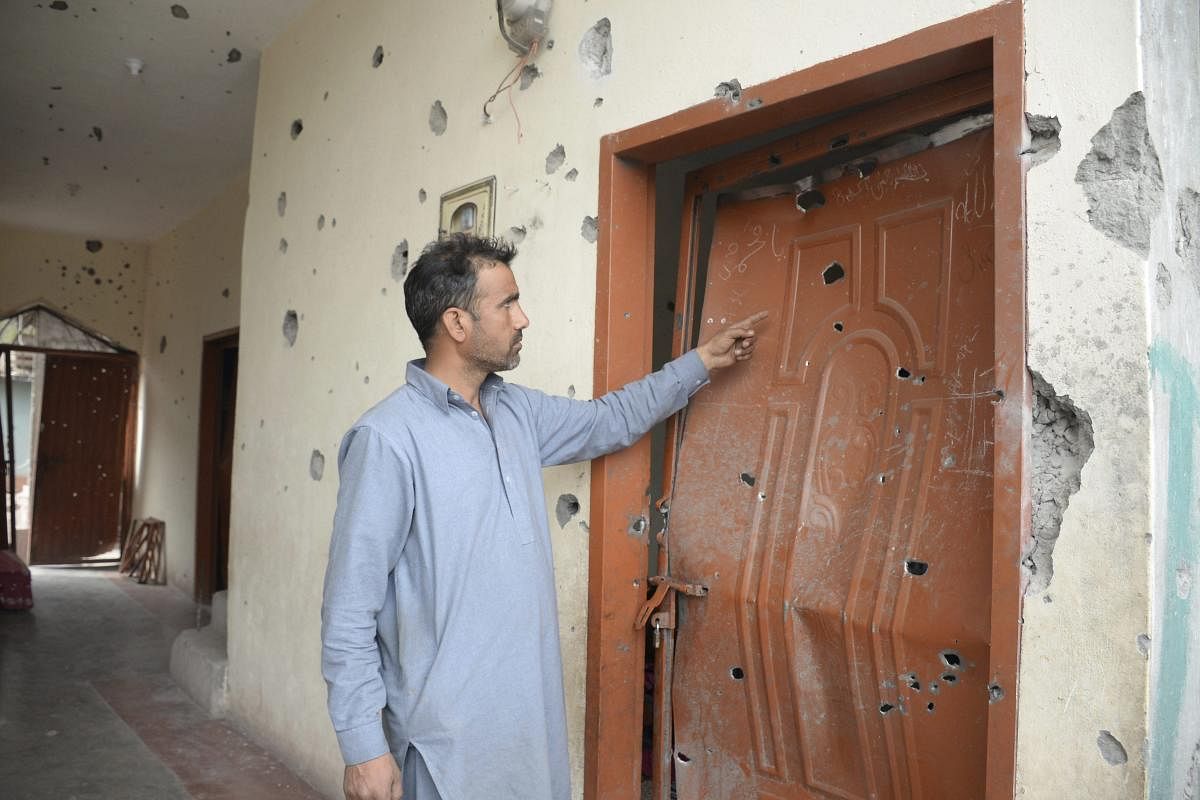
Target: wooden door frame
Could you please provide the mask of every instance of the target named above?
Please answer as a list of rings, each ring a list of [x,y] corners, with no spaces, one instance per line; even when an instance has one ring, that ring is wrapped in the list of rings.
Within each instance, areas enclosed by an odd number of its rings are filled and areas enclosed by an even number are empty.
[[[194,601],[203,604],[211,603],[216,584],[216,571],[214,534],[216,490],[214,479],[218,450],[214,440],[220,412],[220,395],[222,375],[221,358],[226,350],[237,347],[239,343],[239,328],[233,328],[203,337],[198,439],[197,444],[198,456],[195,531]]]
[[[1025,127],[1023,6],[1018,0],[1010,1],[909,34],[899,39],[742,90],[740,104],[718,98],[601,139],[594,373],[594,397],[646,374],[652,364],[655,204],[655,165],[990,66],[993,76],[995,241],[997,397],[995,424],[991,646],[991,681],[1004,689],[1004,699],[989,706],[986,798],[1012,798],[1015,767],[1017,680],[1021,602],[1020,553],[1031,532],[1026,439],[1031,398],[1025,360],[1025,168],[1020,157]],[[648,516],[650,444],[647,436],[628,449],[595,462],[592,466],[585,733],[585,797],[591,800],[640,797],[645,640],[632,621],[644,600],[649,526],[635,522]]]

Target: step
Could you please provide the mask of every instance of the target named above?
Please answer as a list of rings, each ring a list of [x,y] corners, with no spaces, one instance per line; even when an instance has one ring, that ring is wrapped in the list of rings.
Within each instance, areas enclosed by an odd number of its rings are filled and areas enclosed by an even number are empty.
[[[172,646],[170,662],[170,672],[173,679],[213,718],[224,718],[227,707],[227,691],[226,676],[228,662],[225,631],[214,624],[203,628],[185,630],[177,636]]]

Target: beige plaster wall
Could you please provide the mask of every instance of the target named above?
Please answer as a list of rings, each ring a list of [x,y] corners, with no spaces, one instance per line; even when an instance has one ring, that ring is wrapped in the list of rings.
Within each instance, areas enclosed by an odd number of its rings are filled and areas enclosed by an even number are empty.
[[[38,302],[56,310],[127,348],[140,349],[143,314],[143,282],[147,247],[142,243],[107,240],[101,236],[91,237],[102,245],[96,253],[87,248],[88,237],[0,225],[0,317]]]
[[[146,268],[145,316],[140,395],[141,444],[135,493],[135,517],[153,516],[165,521],[168,583],[191,595],[194,585],[196,492],[202,343],[205,336],[238,327],[239,314],[241,259],[248,175],[238,177],[203,210],[149,246]]]
[[[480,107],[513,62],[486,4],[444,5],[324,0],[316,3],[266,51],[262,63],[244,254],[242,352],[233,525],[229,632],[231,713],[331,797],[339,796],[341,765],[324,709],[318,642],[320,593],[337,484],[334,465],[339,438],[354,418],[401,383],[405,361],[419,354],[390,265],[397,245],[406,239],[412,258],[437,231],[437,195],[484,176],[498,177],[496,229],[526,228],[516,271],[532,324],[516,380],[553,392],[587,395],[592,383],[595,247],[579,235],[582,219],[597,214],[597,157],[599,137],[709,99],[717,83],[736,77],[746,87],[986,6],[983,1],[813,4],[794,2],[558,2],[550,19],[555,46],[539,55],[540,78],[510,96],[520,116],[521,138],[508,96],[498,97],[489,126],[482,123]],[[1063,527],[1049,603],[1035,597],[1025,617],[1026,660],[1021,690],[1007,695],[1021,704],[1020,795],[1122,798],[1140,795],[1145,669],[1131,643],[1146,624],[1145,574],[1146,478],[1144,271],[1139,261],[1087,224],[1085,198],[1072,177],[1092,135],[1137,85],[1135,2],[1029,1],[1027,9],[1031,108],[1063,119],[1063,151],[1031,173],[1029,197],[1031,357],[1061,392],[1069,392],[1095,419],[1097,445]],[[577,792],[581,784],[586,616],[588,469],[576,465],[547,472],[547,504],[567,491],[581,499],[583,512],[563,529],[553,521],[572,757]],[[579,42],[601,16],[612,20],[612,73],[594,78],[580,61]],[[1130,764],[1114,768],[1099,758],[1097,730],[1109,729],[1126,743]],[[439,100],[449,116],[444,135],[430,131],[430,106]],[[298,336],[290,347],[281,329],[288,310],[298,314]],[[564,166],[548,175],[545,157],[559,144],[566,150]],[[309,475],[312,451],[321,451],[328,466],[319,480]],[[1093,341],[1091,327],[1099,316],[1110,326],[1104,347]],[[383,64],[371,67],[375,46],[384,46]]]

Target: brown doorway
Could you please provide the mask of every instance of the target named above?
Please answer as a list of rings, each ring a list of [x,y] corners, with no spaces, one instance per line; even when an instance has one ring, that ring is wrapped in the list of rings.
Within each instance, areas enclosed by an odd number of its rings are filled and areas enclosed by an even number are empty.
[[[201,399],[197,490],[195,600],[200,603],[211,603],[213,593],[227,589],[228,583],[228,564],[230,509],[238,362],[238,333],[234,331],[206,337],[203,346],[201,377]]]
[[[137,375],[136,355],[46,353],[44,365],[44,379],[36,448],[30,551],[30,564],[79,564],[105,557],[118,558],[119,543],[130,513],[131,444]]]
[[[912,783],[914,752],[904,749],[912,740],[913,712],[930,713],[905,698],[905,712],[898,712],[902,691],[915,691],[910,683],[922,683],[935,676],[943,703],[958,703],[958,697],[946,694],[945,683],[965,685],[954,667],[979,670],[970,679],[983,687],[983,698],[972,698],[955,712],[969,716],[976,745],[969,768],[971,788],[964,794],[947,796],[1012,797],[1015,754],[1016,718],[1015,690],[1020,609],[1019,559],[1023,539],[1028,536],[1028,501],[1024,478],[1027,462],[1021,423],[1028,412],[1028,379],[1025,371],[1023,167],[1019,155],[1024,128],[1023,91],[1022,15],[1020,3],[1007,2],[915,33],[895,41],[742,91],[740,104],[719,99],[605,138],[601,141],[600,212],[597,294],[597,339],[594,395],[599,395],[641,375],[651,366],[655,278],[650,258],[655,227],[656,168],[670,162],[700,155],[707,149],[727,146],[812,121],[843,119],[923,90],[932,103],[905,122],[902,113],[895,116],[897,126],[879,134],[901,132],[946,114],[937,110],[939,91],[983,74],[987,79],[979,88],[994,117],[991,144],[982,148],[979,166],[990,185],[977,191],[995,217],[991,228],[979,228],[989,247],[974,254],[985,261],[992,257],[990,294],[985,297],[989,312],[977,320],[989,337],[971,357],[981,359],[979,367],[988,377],[984,390],[992,395],[962,402],[962,411],[974,408],[977,426],[983,416],[984,431],[972,431],[966,439],[982,447],[987,431],[993,434],[987,450],[973,454],[984,462],[977,477],[991,506],[974,509],[981,524],[974,529],[985,562],[975,579],[977,583],[960,618],[950,617],[947,628],[930,627],[939,634],[919,646],[922,659],[934,640],[967,628],[956,647],[943,644],[932,651],[932,662],[880,678],[871,659],[883,666],[897,650],[917,653],[917,644],[904,641],[907,631],[896,632],[893,601],[899,602],[895,579],[914,581],[935,575],[936,562],[915,554],[902,560],[913,562],[911,570],[885,576],[880,569],[871,580],[872,603],[867,619],[867,651],[879,644],[866,661],[847,648],[842,657],[862,674],[842,675],[844,686],[861,683],[869,674],[876,691],[891,690],[897,703],[882,701],[869,706],[875,716],[852,731],[844,727],[825,753],[818,747],[807,753],[796,752],[797,743],[787,739],[806,724],[788,703],[813,687],[796,688],[777,681],[768,691],[776,695],[767,700],[770,712],[761,724],[755,723],[745,699],[754,671],[763,672],[752,659],[772,658],[767,650],[779,636],[794,659],[833,654],[836,635],[823,640],[824,651],[810,646],[801,654],[793,631],[780,633],[781,622],[768,632],[767,641],[746,645],[747,639],[738,628],[726,642],[732,652],[717,651],[723,662],[720,676],[710,675],[708,685],[688,685],[688,681],[699,681],[703,658],[687,659],[687,626],[697,621],[697,609],[713,597],[691,598],[677,604],[671,593],[650,619],[661,629],[648,638],[634,625],[648,590],[646,567],[648,502],[645,489],[650,483],[651,450],[649,440],[595,463],[592,474],[592,537],[589,567],[588,701],[585,723],[585,795],[590,798],[637,798],[641,787],[637,768],[642,729],[644,653],[652,647],[657,674],[654,711],[657,723],[654,798],[670,797],[671,776],[709,756],[709,748],[725,761],[717,762],[717,772],[770,769],[771,754],[762,755],[770,742],[754,742],[755,735],[772,736],[786,748],[793,748],[785,767],[800,776],[802,785],[793,790],[734,776],[728,784],[720,774],[698,782],[678,781],[677,788],[694,796],[733,796],[790,798],[872,796],[872,787],[897,797],[940,796],[936,786],[923,788]],[[684,574],[688,556],[676,556],[674,537],[687,513],[672,487],[670,469],[665,477],[671,520],[660,556],[661,572],[681,581],[716,583],[718,570],[723,591],[731,585],[736,590],[743,570],[752,569],[753,553],[738,560],[735,567],[736,576],[697,561],[709,544],[694,550],[692,567],[699,569],[700,575]],[[918,371],[900,362],[901,352],[893,354],[897,372],[889,380],[905,380],[903,391],[887,397],[882,421],[914,430],[934,418],[917,404],[932,382],[947,377],[931,368]],[[780,307],[772,323],[777,348],[769,361],[756,367],[772,374],[785,369],[777,362],[783,352],[798,359],[784,363],[820,370],[819,361],[832,362],[831,351],[820,357],[816,351],[823,343],[810,339],[791,343],[783,301],[798,285],[781,284],[759,298]],[[760,437],[730,436],[724,447],[759,449],[770,432],[768,422],[786,420],[786,414],[772,416],[771,396],[770,375],[756,387],[747,375],[735,379],[768,413],[759,416]],[[706,281],[692,289],[682,284],[676,300],[677,345],[690,341],[682,329],[693,315],[705,322],[731,316],[731,312],[709,314],[707,309],[714,301],[705,296]],[[912,519],[912,504],[903,509],[896,503],[912,503],[913,478],[923,467],[909,458],[872,489],[886,485],[902,526],[905,513]],[[862,762],[854,779],[869,787],[859,796],[849,783],[822,783],[828,775],[813,776],[812,762],[829,754]],[[723,738],[704,739],[724,714],[732,714],[749,741],[748,758],[722,752]],[[855,287],[855,261],[826,254],[830,258],[817,274],[818,288],[840,284],[839,290]],[[817,144],[820,151],[813,159],[868,141],[859,138],[862,128],[847,123],[844,130]],[[751,469],[740,467],[732,491],[752,491],[755,511],[764,488],[748,486],[749,479],[771,481],[762,462]],[[686,446],[687,430],[703,410],[698,404],[682,426],[676,423],[667,433],[667,456],[671,459]],[[887,287],[899,290],[927,315],[931,297],[918,298],[920,279],[911,288],[887,278]],[[687,696],[688,713],[707,716],[695,721],[670,715],[678,691]],[[696,231],[685,228],[679,239],[681,251],[696,260]],[[821,337],[842,336],[850,324],[850,313],[819,332]],[[862,700],[849,689],[840,693],[835,689],[822,699],[852,705]],[[690,742],[691,752],[676,747],[693,724],[706,733]],[[817,414],[809,401],[792,402],[792,414]],[[920,203],[907,209],[895,208],[895,222],[926,208]],[[939,592],[936,601],[951,608],[959,601],[953,592]],[[880,753],[892,761],[885,776],[873,759]],[[931,357],[922,345],[911,353],[913,362]],[[664,673],[673,664],[689,673],[663,679]],[[792,609],[806,600],[797,592],[785,598]],[[800,327],[817,336],[816,321],[806,319]],[[871,221],[861,238],[878,236],[877,225]],[[921,608],[909,586],[908,611]],[[877,291],[863,308],[870,312],[880,301]],[[953,571],[960,553],[943,553]],[[772,159],[758,167],[763,172],[771,171],[779,162]],[[857,277],[860,287],[871,285],[860,267]],[[741,712],[726,706],[741,694]],[[949,286],[937,287],[938,302],[943,302]],[[775,727],[775,718],[784,713],[792,717],[779,725]],[[806,677],[822,681],[827,675],[810,671]],[[864,316],[854,316],[855,324],[872,325]],[[870,356],[865,343],[854,357]],[[933,309],[933,319],[941,320],[942,308]],[[809,444],[820,441],[809,427]],[[918,329],[931,318],[913,319]],[[714,248],[711,264],[722,265]],[[693,207],[685,208],[684,219],[692,218]],[[785,246],[776,241],[775,248],[792,247],[792,236]],[[892,408],[908,417],[888,416]],[[837,260],[840,270],[824,271]],[[706,391],[719,397],[718,384]],[[871,628],[878,623],[884,626],[880,635]],[[917,667],[927,675],[910,677]],[[684,479],[682,461],[676,480]],[[693,646],[691,655],[698,656],[702,648]],[[822,707],[810,705],[807,711],[820,712]],[[678,643],[680,662],[672,657]],[[702,522],[707,525],[714,518],[708,513]],[[750,534],[744,525],[739,530],[744,537]],[[923,566],[927,569],[923,577],[915,575]],[[774,253],[769,238],[763,246]],[[810,235],[820,238],[822,231],[812,230]],[[710,476],[722,466],[713,464]],[[771,441],[787,443],[787,436]],[[911,381],[924,375],[925,383]],[[793,427],[788,436],[805,427]],[[808,577],[826,577],[814,571]],[[794,264],[793,252],[785,260]],[[903,366],[909,377],[898,374]],[[796,481],[804,486],[802,473]],[[739,261],[730,266],[736,273]],[[841,321],[842,332],[833,326]]]

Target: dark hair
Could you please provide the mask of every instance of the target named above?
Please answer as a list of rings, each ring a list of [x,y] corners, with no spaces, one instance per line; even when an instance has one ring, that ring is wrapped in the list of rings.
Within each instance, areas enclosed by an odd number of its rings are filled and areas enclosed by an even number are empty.
[[[479,269],[494,263],[509,265],[518,253],[513,245],[501,239],[480,237],[462,233],[455,233],[427,245],[406,278],[404,285],[406,312],[423,346],[427,348],[436,331],[438,322],[448,308],[461,308],[475,313],[475,299],[476,277]]]

